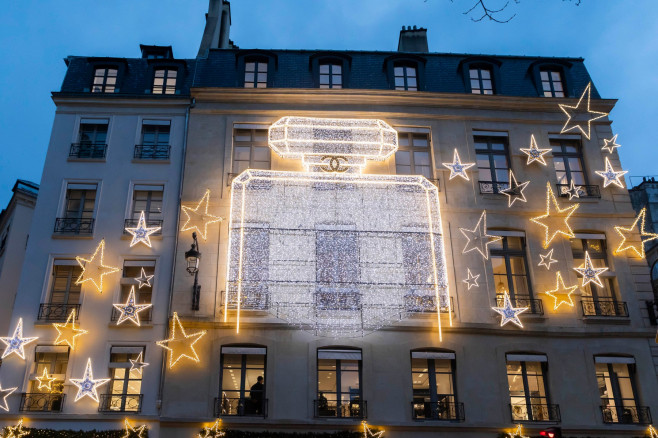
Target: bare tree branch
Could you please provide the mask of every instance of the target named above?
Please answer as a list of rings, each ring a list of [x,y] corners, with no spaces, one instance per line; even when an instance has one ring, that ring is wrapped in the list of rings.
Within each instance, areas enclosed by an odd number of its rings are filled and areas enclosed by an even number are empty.
[[[479,22],[485,19],[499,23],[507,23],[517,16],[515,13],[505,19],[499,17],[499,14],[506,10],[510,3],[509,0],[501,7],[498,10],[487,5],[489,0],[475,0],[472,6],[467,10],[462,13],[465,15],[469,15],[477,10],[482,12],[479,17],[470,17],[473,22]],[[581,5],[582,0],[561,0],[564,1],[573,2],[577,6]],[[519,4],[521,0],[513,0],[515,4]],[[454,2],[454,0],[449,1]]]

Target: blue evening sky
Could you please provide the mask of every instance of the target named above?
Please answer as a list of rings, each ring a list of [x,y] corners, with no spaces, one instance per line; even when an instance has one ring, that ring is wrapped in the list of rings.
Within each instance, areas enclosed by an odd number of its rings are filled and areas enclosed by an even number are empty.
[[[428,28],[430,51],[443,52],[584,57],[589,71],[602,97],[620,99],[611,115],[613,131],[617,133],[623,167],[635,176],[657,174],[658,149],[651,133],[658,114],[658,0],[582,0],[580,7],[563,0],[523,0],[517,5],[511,0],[508,12],[518,14],[510,23],[474,22],[462,14],[475,0],[237,0],[233,0],[231,38],[242,48],[396,50],[401,25],[416,25]],[[16,178],[40,181],[55,110],[49,93],[59,88],[65,73],[63,58],[69,55],[140,57],[139,44],[172,45],[176,58],[192,58],[196,55],[204,25],[208,0],[123,0],[101,1],[79,0],[23,0],[4,2],[0,22],[0,56],[3,61],[0,70],[0,207],[5,206]],[[504,4],[504,0],[487,0],[493,5]]]

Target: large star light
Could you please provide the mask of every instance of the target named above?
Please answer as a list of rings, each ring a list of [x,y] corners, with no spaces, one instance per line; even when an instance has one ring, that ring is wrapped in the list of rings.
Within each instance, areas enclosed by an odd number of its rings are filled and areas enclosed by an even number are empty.
[[[49,391],[52,391],[52,383],[57,380],[55,377],[49,375],[47,370],[45,367],[41,376],[35,378],[38,382],[38,388],[36,389],[45,389]]]
[[[544,255],[540,254],[540,263],[537,265],[546,267],[547,270],[550,270],[550,267],[552,263],[557,263],[557,259],[553,259],[553,253],[554,249],[551,249],[548,253]]]
[[[606,150],[611,154],[613,153],[615,149],[620,147],[622,146],[616,143],[617,137],[619,135],[615,134],[611,139],[604,139],[604,146],[600,149],[605,150]]]
[[[571,295],[574,293],[578,286],[567,286],[565,285],[560,272],[557,272],[556,277],[556,285],[555,289],[543,292],[554,300],[554,310],[556,310],[563,304],[564,304],[573,308],[574,304]]]
[[[151,246],[150,236],[155,233],[162,229],[159,227],[147,227],[144,210],[142,211],[139,218],[137,227],[126,227],[125,230],[133,236],[130,246],[131,248],[139,243],[142,243],[150,248]]]
[[[0,337],[0,339],[6,346],[5,350],[2,356],[3,359],[11,354],[15,354],[24,360],[25,358],[24,346],[38,339],[38,337],[23,337],[23,321],[20,317],[12,336],[10,337]]]
[[[149,363],[144,362],[143,357],[143,351],[142,353],[141,351],[136,359],[129,359],[131,366],[130,371],[136,370],[139,374],[143,374],[143,368],[149,365]]]
[[[5,388],[3,389],[1,383],[0,386],[0,409],[1,409],[8,412],[9,410],[7,399],[10,395],[18,389],[17,387],[9,388]]]
[[[450,170],[450,174],[449,181],[456,177],[459,176],[468,181],[470,179],[465,171],[476,164],[474,163],[462,163],[459,155],[457,149],[455,149],[453,155],[453,163],[443,163],[441,164]]]
[[[221,419],[217,419],[211,426],[207,426],[203,428],[203,432],[197,435],[198,438],[216,438],[225,436],[225,432],[219,430],[220,425],[221,423]]]
[[[569,132],[578,129],[589,141],[591,132],[591,122],[607,116],[609,114],[602,112],[594,111],[590,109],[591,91],[591,81],[585,89],[576,106],[572,106],[564,104],[559,104],[560,109],[567,115],[567,120],[561,131],[561,133]]]
[[[466,290],[470,290],[472,286],[473,287],[479,287],[478,280],[481,274],[473,275],[469,268],[467,268],[467,278],[462,281],[467,284],[468,289]]]
[[[124,421],[124,430],[125,434],[121,438],[143,438],[147,428],[147,426],[145,425],[134,427],[131,425],[127,418]]]
[[[196,362],[200,361],[194,346],[206,333],[206,331],[200,331],[188,335],[182,325],[176,312],[174,312],[171,327],[171,334],[169,339],[155,342],[155,343],[169,351],[169,367],[173,368],[182,358],[186,358]]]
[[[459,228],[462,234],[467,238],[467,242],[462,252],[465,253],[476,250],[486,259],[488,259],[488,245],[502,239],[502,237],[487,234],[486,217],[486,210],[482,212],[482,213],[478,222],[475,227],[471,230],[463,228]]]
[[[531,135],[531,140],[529,148],[520,148],[521,152],[525,153],[527,156],[527,160],[526,165],[530,165],[532,163],[536,161],[544,166],[548,165],[545,160],[544,155],[550,152],[553,149],[547,148],[539,148],[536,141],[534,135]]]
[[[23,430],[23,418],[21,418],[16,426],[7,426],[7,434],[3,438],[21,438],[30,434],[30,432],[26,430]]]
[[[569,200],[571,200],[575,197],[576,198],[580,198],[580,192],[582,191],[582,187],[580,186],[576,186],[573,180],[572,178],[569,188],[565,187],[561,187],[561,194],[569,196]]]
[[[493,310],[501,315],[501,320],[500,327],[504,326],[508,323],[511,322],[519,327],[524,328],[518,316],[520,314],[528,310],[528,307],[521,307],[517,308],[513,307],[511,300],[507,291],[505,290],[503,300],[503,307],[492,307],[492,311]]]
[[[575,204],[563,209],[560,208],[549,181],[547,183],[546,214],[530,219],[533,222],[541,226],[545,229],[545,237],[543,247],[546,249],[557,235],[561,234],[569,238],[573,238],[574,234],[569,224],[569,219],[579,206],[579,204]]]
[[[615,171],[610,162],[608,157],[605,157],[605,171],[595,171],[596,174],[604,178],[604,188],[610,185],[610,184],[614,184],[621,188],[624,188],[624,183],[619,179],[629,171]]]
[[[76,281],[75,285],[83,284],[87,282],[91,282],[100,294],[103,292],[103,277],[121,270],[121,268],[104,265],[104,258],[105,240],[102,239],[91,258],[87,260],[77,255],[76,259],[83,270],[82,272]]]
[[[530,181],[526,181],[519,184],[513,173],[513,172],[510,168],[509,173],[509,187],[506,189],[500,191],[508,197],[508,207],[510,207],[518,200],[522,202],[527,202],[527,201],[523,192],[528,185],[529,185]]]
[[[619,226],[615,226],[615,230],[622,238],[622,240],[614,253],[616,255],[630,249],[636,253],[638,257],[643,258],[645,257],[645,243],[652,240],[658,239],[658,234],[649,232],[645,230],[645,226],[646,208],[643,208],[640,212],[631,226],[627,228]],[[639,229],[640,235],[640,241],[633,243],[629,240],[630,236],[636,229],[639,221],[640,225]]]
[[[588,252],[586,250],[585,255],[585,260],[584,264],[577,268],[572,268],[576,271],[582,275],[582,285],[583,287],[591,282],[595,283],[598,287],[603,287],[600,277],[602,273],[608,270],[608,267],[600,268],[595,268],[592,263],[591,259]]]
[[[94,379],[92,369],[91,358],[88,359],[84,374],[82,379],[70,379],[71,383],[78,387],[78,391],[74,401],[75,403],[84,397],[88,397],[98,403],[99,401],[97,390],[98,387],[103,385],[112,380],[108,378],[104,379]]]
[[[379,438],[383,436],[384,432],[385,431],[373,432],[372,432],[368,426],[366,421],[362,422],[364,433],[364,438]]]
[[[58,323],[53,323],[53,327],[57,330],[58,334],[54,344],[58,345],[66,344],[73,350],[75,350],[76,338],[87,333],[87,330],[76,328],[76,311],[74,308],[69,315],[66,322],[64,324]]]
[[[153,306],[150,304],[136,304],[135,290],[135,286],[132,286],[127,300],[125,304],[112,304],[120,313],[117,325],[119,325],[125,321],[128,320],[137,326],[141,325],[139,317],[139,313]]]
[[[143,287],[151,287],[151,285],[150,280],[155,276],[153,275],[147,275],[143,267],[142,266],[141,271],[141,272],[139,277],[134,278],[139,284],[139,290]]]
[[[182,227],[181,231],[195,230],[206,241],[208,225],[223,221],[222,217],[215,216],[208,213],[209,205],[210,191],[208,188],[195,208],[184,206],[181,207],[183,213],[187,216],[187,220]]]

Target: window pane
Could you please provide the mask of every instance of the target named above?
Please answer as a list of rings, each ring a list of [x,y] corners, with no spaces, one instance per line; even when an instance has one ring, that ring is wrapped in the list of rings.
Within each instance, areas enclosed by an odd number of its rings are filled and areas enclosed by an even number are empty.
[[[412,67],[406,67],[406,72],[407,76],[412,77],[416,77],[416,68]]]
[[[319,72],[322,74],[329,74],[329,65],[327,64],[321,64],[319,67]]]
[[[395,67],[394,70],[394,75],[397,76],[404,76],[404,68],[402,67]]]
[[[267,63],[263,62],[259,62],[258,65],[258,72],[267,72]]]
[[[486,69],[482,69],[481,72],[482,79],[490,79],[491,77],[490,71]]]
[[[414,163],[417,167],[418,165],[425,166],[429,166],[430,164],[429,153],[427,152],[414,152]]]
[[[249,147],[237,146],[235,147],[234,156],[234,160],[247,161],[249,161],[251,148]]]
[[[398,151],[395,153],[395,157],[396,165],[410,165],[410,152],[408,151]]]
[[[428,137],[429,136],[425,135],[414,134],[413,137],[413,146],[416,147],[427,147],[428,145]]]
[[[255,72],[255,63],[253,62],[247,62],[245,65],[245,71],[248,72]]]

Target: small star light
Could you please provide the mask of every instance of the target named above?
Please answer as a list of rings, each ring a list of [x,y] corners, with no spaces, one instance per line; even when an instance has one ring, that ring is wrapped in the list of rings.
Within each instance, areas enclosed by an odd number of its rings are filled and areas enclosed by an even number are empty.
[[[504,300],[503,307],[492,307],[492,311],[493,310],[501,315],[501,321],[500,325],[501,327],[505,325],[509,322],[513,323],[519,327],[524,328],[518,316],[520,314],[528,310],[528,307],[523,307],[515,308],[512,304],[509,295],[506,290],[504,293]]]
[[[473,287],[479,287],[478,282],[477,282],[480,275],[481,274],[473,275],[471,272],[469,268],[467,268],[467,278],[462,281],[467,284],[469,290]]]
[[[38,385],[38,389],[47,389],[48,391],[52,391],[52,383],[56,380],[58,380],[56,378],[49,375],[47,370],[48,369],[44,368],[41,377],[36,377],[36,379],[39,383]]]
[[[615,171],[611,165],[608,157],[605,157],[605,171],[595,171],[596,174],[604,178],[604,188],[611,184],[614,184],[621,188],[624,188],[624,184],[619,178],[629,172],[627,171]]]
[[[579,204],[572,205],[564,209],[560,209],[556,198],[549,182],[547,182],[547,188],[546,211],[544,215],[529,219],[533,222],[545,228],[545,238],[543,246],[546,249],[557,235],[561,234],[569,238],[573,238],[574,234],[568,222],[571,216],[579,206]]]
[[[645,251],[644,244],[647,242],[658,238],[658,234],[652,233],[645,230],[645,226],[646,208],[643,208],[640,212],[631,226],[627,228],[619,226],[615,226],[616,232],[622,237],[622,241],[614,252],[615,255],[630,249],[636,253],[638,257],[643,258],[645,257]],[[637,226],[638,222],[640,222],[640,241],[635,243],[627,242],[630,234],[634,232]]]
[[[613,153],[615,149],[620,147],[622,146],[616,143],[617,137],[619,135],[615,134],[611,139],[604,139],[604,146],[600,149],[605,150],[606,150],[611,154]]]
[[[173,368],[180,359],[187,358],[196,362],[200,360],[193,346],[206,334],[205,330],[187,335],[179,319],[178,314],[174,311],[171,326],[171,335],[169,339],[155,342],[156,344],[170,351],[169,360],[169,367]]]
[[[442,163],[442,165],[451,170],[449,181],[456,177],[459,176],[468,181],[470,179],[465,171],[476,164],[474,163],[462,163],[459,156],[457,149],[455,149],[453,155],[453,163]]]
[[[557,260],[552,258],[554,249],[551,249],[548,253],[544,255],[540,254],[541,262],[537,265],[546,267],[547,270],[550,270],[550,265],[557,262]]]
[[[75,318],[76,320],[76,311],[74,308],[69,315],[65,324],[57,323],[53,323],[54,328],[58,331],[58,336],[55,341],[56,346],[57,345],[67,344],[72,350],[75,350],[75,345],[76,337],[86,334],[89,331],[77,328],[76,327]]]
[[[585,253],[585,263],[579,267],[573,269],[580,273],[583,277],[582,284],[583,287],[591,282],[595,283],[598,287],[604,287],[599,276],[604,272],[608,270],[608,267],[600,268],[595,268],[592,263],[592,262],[587,250]]]
[[[23,321],[20,317],[12,337],[0,337],[0,340],[7,346],[2,356],[3,359],[13,353],[17,355],[24,360],[25,356],[24,346],[38,339],[38,337],[23,337]]]
[[[544,155],[550,152],[553,149],[547,148],[548,149],[539,148],[535,139],[534,135],[531,135],[531,142],[529,148],[520,148],[521,152],[525,153],[528,156],[526,164],[530,165],[531,163],[536,161],[545,166],[547,165],[545,160]]]
[[[135,359],[129,359],[131,366],[130,371],[136,370],[140,373],[138,374],[142,374],[143,370],[143,368],[149,365],[149,363],[144,362],[143,359],[143,352],[140,352],[137,358]]]
[[[104,276],[121,270],[117,267],[107,266],[103,264],[105,244],[105,240],[102,239],[91,258],[87,259],[77,256],[76,259],[83,270],[79,277],[76,281],[76,285],[82,284],[89,281],[95,286],[99,293],[102,293],[103,279]]]
[[[488,259],[488,245],[502,239],[502,237],[490,235],[487,234],[486,219],[486,210],[482,212],[479,220],[474,229],[470,230],[463,228],[459,228],[461,232],[468,240],[463,250],[463,254],[476,249],[485,259]]]
[[[187,217],[186,221],[180,231],[196,230],[205,241],[206,239],[208,225],[218,222],[222,222],[223,218],[208,214],[210,191],[208,188],[195,208],[184,206],[181,207],[183,212]],[[199,222],[204,225],[199,226]],[[190,225],[190,223],[194,223],[194,225]]]
[[[125,321],[129,320],[137,326],[141,326],[139,317],[139,313],[151,307],[153,304],[135,304],[136,299],[135,296],[135,288],[136,287],[132,286],[127,300],[125,304],[112,304],[121,314],[116,324],[119,325]]]
[[[580,186],[576,186],[573,180],[571,180],[569,188],[563,187],[561,189],[561,194],[568,195],[569,195],[569,200],[571,200],[575,197],[576,198],[580,198],[580,192],[582,191],[582,187]]]
[[[507,433],[507,438],[528,438],[527,436],[523,435],[522,425],[519,424],[515,430],[510,433]]]
[[[3,389],[1,383],[0,386],[0,409],[1,409],[8,412],[9,410],[7,399],[10,395],[18,389],[17,387],[11,388],[5,388]]]
[[[658,438],[658,431],[651,425],[650,424],[647,432],[648,432],[650,436],[650,438]]]
[[[204,427],[203,432],[198,434],[198,438],[214,438],[221,437],[225,436],[225,432],[218,430],[221,424],[221,420],[217,419],[213,425]]]
[[[500,191],[508,197],[508,207],[511,207],[517,199],[522,202],[527,202],[527,201],[523,192],[530,182],[530,181],[523,182],[519,184],[516,179],[511,169],[509,171],[509,187],[506,189]]]
[[[571,295],[574,293],[578,286],[571,286],[567,287],[565,285],[560,272],[557,272],[556,277],[556,288],[549,291],[545,291],[544,294],[549,295],[554,301],[554,310],[557,310],[563,303],[573,308],[574,304]]]
[[[129,422],[127,418],[124,421],[125,426],[124,430],[125,434],[121,438],[143,438],[143,435],[147,429],[147,425],[142,425],[135,428]]]
[[[134,278],[138,283],[139,281],[139,289],[140,289],[145,286],[146,287],[151,287],[151,285],[150,280],[155,276],[153,275],[147,275],[143,267],[142,266],[141,271],[141,272],[139,277]]]
[[[16,426],[8,426],[7,429],[7,435],[3,436],[6,438],[21,438],[30,434],[30,432],[28,431],[23,430],[23,421],[25,421],[21,418]]]
[[[70,379],[71,382],[79,388],[76,396],[74,402],[76,402],[84,397],[88,397],[99,403],[97,387],[104,385],[112,379],[94,379],[92,369],[91,358],[88,359],[83,378],[81,379]]]
[[[364,438],[379,438],[383,436],[384,432],[385,431],[373,432],[371,431],[368,426],[366,421],[363,421],[362,423],[364,431]]]
[[[571,106],[564,104],[559,104],[560,109],[567,115],[567,120],[561,131],[563,133],[578,129],[589,141],[591,130],[591,122],[607,116],[607,113],[593,111],[590,109],[591,89],[591,81],[585,89],[576,106]],[[586,113],[586,130],[584,126],[584,120],[578,121],[574,120],[576,113]],[[586,102],[583,102],[585,99],[587,95]]]
[[[133,236],[130,247],[132,247],[139,243],[143,243],[150,248],[151,246],[150,236],[160,230],[161,230],[161,227],[147,227],[146,224],[145,215],[144,211],[142,211],[139,218],[137,227],[126,227],[125,230]]]

